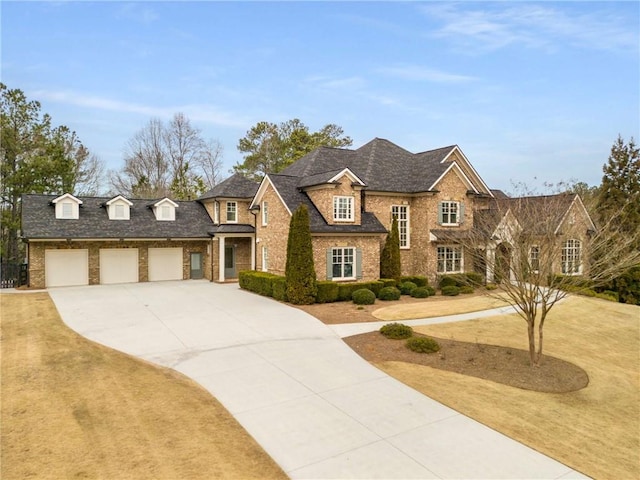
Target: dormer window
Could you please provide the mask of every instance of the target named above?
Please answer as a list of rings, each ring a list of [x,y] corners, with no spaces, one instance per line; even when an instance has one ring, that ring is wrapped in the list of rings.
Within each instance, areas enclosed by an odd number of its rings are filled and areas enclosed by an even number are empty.
[[[130,209],[133,203],[124,197],[120,195],[118,195],[105,203],[104,205],[107,209],[109,220],[130,220]]]
[[[334,204],[334,221],[354,221],[354,197],[348,196],[335,196],[333,204]]]
[[[229,201],[227,202],[226,203],[226,219],[227,223],[237,223],[237,202],[233,201]]]
[[[152,205],[156,220],[161,221],[175,221],[176,215],[176,209],[179,205],[168,198],[165,198]]]
[[[70,201],[66,201],[62,203],[62,218],[69,219],[73,218],[73,205]]]
[[[70,194],[65,194],[51,201],[55,207],[55,215],[56,219],[79,219],[79,207],[83,202],[77,198]]]

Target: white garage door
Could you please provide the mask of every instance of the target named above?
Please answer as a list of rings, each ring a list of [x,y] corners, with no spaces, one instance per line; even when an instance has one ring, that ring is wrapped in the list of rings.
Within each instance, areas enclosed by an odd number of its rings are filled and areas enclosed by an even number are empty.
[[[134,248],[121,248],[117,249],[100,249],[100,284],[133,283],[138,282],[138,249]]]
[[[79,249],[59,250],[49,249],[45,251],[45,285],[48,287],[88,285],[89,281],[88,276],[88,249]]]
[[[149,281],[176,280],[183,280],[183,248],[148,248],[148,271]]]

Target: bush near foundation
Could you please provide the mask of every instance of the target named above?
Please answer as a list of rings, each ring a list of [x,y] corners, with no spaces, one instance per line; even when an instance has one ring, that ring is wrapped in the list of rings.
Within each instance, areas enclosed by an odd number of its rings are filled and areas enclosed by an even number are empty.
[[[339,287],[337,283],[333,281],[317,281],[317,288],[316,303],[332,303],[337,301],[338,297]]]
[[[405,281],[400,284],[399,288],[402,295],[411,295],[411,293],[417,286],[416,284],[410,281]]]
[[[460,294],[460,290],[457,286],[453,285],[449,285],[442,288],[441,291],[442,295],[447,296],[456,296]]]
[[[430,291],[428,287],[415,287],[417,288],[413,289],[410,295],[414,298],[426,298],[430,296]]]
[[[398,300],[401,296],[400,290],[395,287],[385,287],[380,290],[378,297],[379,299],[385,301]]]
[[[405,282],[407,281],[415,283],[417,287],[424,287],[428,286],[428,280],[426,276],[414,275],[416,276],[405,276],[401,277],[401,282]]]
[[[357,290],[353,292],[352,299],[354,304],[361,305],[370,305],[375,303],[376,297],[374,292],[366,288],[362,288]]]

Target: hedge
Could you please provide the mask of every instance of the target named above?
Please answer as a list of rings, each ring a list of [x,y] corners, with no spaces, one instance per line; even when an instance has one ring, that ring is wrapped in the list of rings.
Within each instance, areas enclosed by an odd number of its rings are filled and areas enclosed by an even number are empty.
[[[418,287],[424,287],[428,286],[428,280],[426,276],[421,276],[417,275],[415,276],[405,276],[401,277],[401,283],[409,281],[410,282],[414,283]]]
[[[242,288],[264,296],[273,297],[273,280],[279,278],[285,279],[283,277],[265,272],[249,271],[241,271],[239,274],[239,286]]]
[[[338,288],[339,284],[333,281],[317,281],[317,290],[316,303],[332,303],[338,301]]]

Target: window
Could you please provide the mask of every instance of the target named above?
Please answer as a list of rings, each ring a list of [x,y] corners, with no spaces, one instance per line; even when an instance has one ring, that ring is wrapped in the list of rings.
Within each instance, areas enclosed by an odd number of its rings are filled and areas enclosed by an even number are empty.
[[[462,247],[442,246],[437,248],[437,269],[438,273],[458,273],[462,272]]]
[[[333,248],[331,257],[332,259],[332,279],[355,279],[355,248],[351,247],[344,247],[342,248]]]
[[[354,217],[353,206],[354,198],[349,196],[335,196],[334,199],[334,221],[353,221]]]
[[[462,218],[462,206],[459,202],[449,201],[444,201],[439,203],[439,223],[442,225],[460,225]]]
[[[563,242],[562,253],[562,273],[568,275],[581,273],[581,241],[574,239],[570,239]]]
[[[267,272],[268,270],[268,249],[266,246],[262,246],[262,271]]]
[[[125,216],[125,206],[122,204],[116,204],[115,207],[115,218],[123,219]]]
[[[226,221],[230,223],[236,223],[237,221],[237,203],[235,202],[226,202]]]
[[[170,206],[166,205],[162,205],[164,206],[161,206],[161,218],[164,219],[170,219],[171,217],[171,210]]]
[[[261,209],[262,215],[262,226],[267,226],[268,224],[268,202],[264,201],[263,200]]]
[[[539,258],[540,250],[539,246],[535,245],[532,245],[529,252],[529,257],[530,267],[533,272],[538,272],[540,267]]]
[[[62,205],[62,218],[73,218],[73,204],[70,202],[63,202]]]
[[[214,223],[217,224],[219,223],[219,203],[216,201],[214,201]]]
[[[410,245],[409,240],[409,207],[405,205],[400,205],[398,206],[392,206],[392,217],[396,217],[398,223],[398,227],[400,240],[400,248],[409,248]]]

